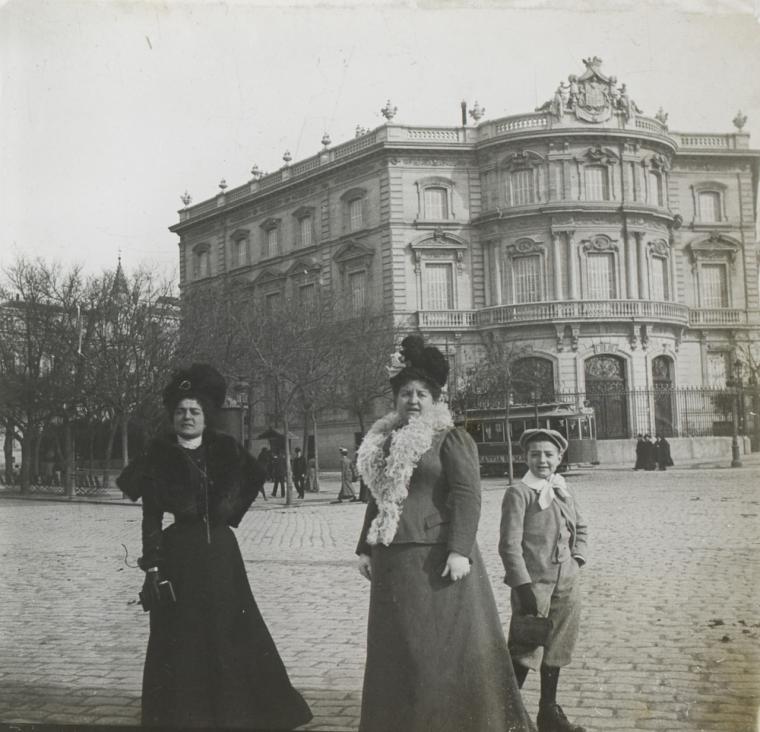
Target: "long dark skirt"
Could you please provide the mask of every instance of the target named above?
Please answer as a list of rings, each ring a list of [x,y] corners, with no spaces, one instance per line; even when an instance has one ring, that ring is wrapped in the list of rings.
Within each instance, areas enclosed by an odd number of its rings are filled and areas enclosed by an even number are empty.
[[[361,732],[526,732],[533,728],[521,699],[491,587],[479,550],[475,546],[471,573],[457,583],[441,576],[448,552],[445,545],[400,544],[374,547],[372,553],[372,573],[366,662],[360,728]]]
[[[164,531],[165,571],[173,583],[178,602],[170,608],[150,611],[150,635],[143,676],[142,723],[148,726],[269,729],[291,729],[309,721],[312,715],[307,704],[290,683],[286,670],[253,597],[235,535],[228,526],[212,527],[212,544],[207,543],[205,525],[198,523],[173,524]]]

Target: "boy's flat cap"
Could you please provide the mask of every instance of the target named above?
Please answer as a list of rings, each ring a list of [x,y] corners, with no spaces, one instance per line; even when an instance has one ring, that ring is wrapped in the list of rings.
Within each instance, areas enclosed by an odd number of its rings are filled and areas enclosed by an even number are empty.
[[[548,440],[557,446],[559,450],[563,452],[567,450],[568,446],[568,442],[564,436],[558,431],[551,429],[540,428],[538,429],[528,429],[523,432],[519,439],[520,445],[524,452],[528,443],[540,440]]]

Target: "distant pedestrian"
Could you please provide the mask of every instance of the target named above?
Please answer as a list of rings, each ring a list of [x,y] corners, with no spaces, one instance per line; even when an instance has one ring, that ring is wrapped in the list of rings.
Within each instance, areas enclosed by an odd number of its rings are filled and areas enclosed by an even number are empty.
[[[636,470],[644,469],[645,459],[645,441],[643,435],[639,432],[636,437],[635,458],[635,464],[633,469]]]
[[[286,481],[287,469],[285,457],[281,449],[277,449],[272,459],[272,471],[273,487],[271,495],[273,497],[277,496],[278,487],[280,487],[282,497],[285,497],[286,491]]]
[[[555,472],[569,443],[561,433],[550,429],[528,429],[521,434],[520,441],[529,469],[524,477],[506,490],[502,505],[499,550],[505,570],[505,583],[511,587],[512,620],[510,624],[509,647],[518,684],[521,689],[530,669],[540,670],[540,696],[537,722],[538,732],[585,732],[584,728],[569,722],[556,699],[560,668],[570,663],[579,630],[581,599],[579,573],[586,561],[587,526],[580,513],[577,503],[562,477]],[[525,615],[547,618],[553,623],[541,646],[535,640],[528,642],[519,634],[519,619]]]
[[[648,471],[652,471],[656,469],[657,463],[657,447],[652,439],[651,434],[647,433],[644,437],[643,454],[643,468]]]
[[[358,501],[353,489],[352,482],[354,478],[354,470],[351,459],[348,456],[348,449],[341,447],[339,449],[341,456],[340,464],[341,476],[341,485],[338,497],[339,502],[345,500]]]
[[[267,482],[272,480],[272,453],[268,447],[263,446],[259,454],[257,460],[265,472]]]
[[[670,447],[669,443],[664,436],[657,434],[655,443],[657,464],[659,470],[663,471],[674,465],[671,455]]]
[[[306,490],[310,492],[319,492],[319,485],[316,464],[316,460],[314,457],[310,457],[307,462]]]
[[[295,450],[295,454],[291,462],[291,466],[294,484],[299,498],[303,499],[305,496],[305,479],[307,467],[305,458],[303,456],[300,448],[296,447]]]
[[[227,729],[233,728],[292,729],[308,722],[312,716],[307,704],[290,683],[287,672],[253,596],[233,527],[239,526],[265,477],[261,466],[235,439],[209,427],[225,399],[226,383],[212,366],[196,364],[176,372],[163,392],[163,402],[172,423],[172,433],[151,440],[145,454],[132,461],[116,481],[133,502],[142,499],[142,557],[137,561],[146,574],[140,601],[150,616],[150,632],[143,676],[141,724],[145,727]],[[164,513],[174,514],[174,523],[161,530]]]

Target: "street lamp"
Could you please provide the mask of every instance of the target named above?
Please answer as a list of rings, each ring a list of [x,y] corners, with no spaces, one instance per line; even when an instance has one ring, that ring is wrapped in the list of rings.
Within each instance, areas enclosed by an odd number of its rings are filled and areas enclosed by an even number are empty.
[[[743,467],[740,455],[739,442],[738,438],[739,434],[739,411],[740,399],[742,395],[742,363],[737,359],[733,365],[733,372],[734,378],[733,385],[736,390],[734,394],[732,421],[732,455],[731,468]]]

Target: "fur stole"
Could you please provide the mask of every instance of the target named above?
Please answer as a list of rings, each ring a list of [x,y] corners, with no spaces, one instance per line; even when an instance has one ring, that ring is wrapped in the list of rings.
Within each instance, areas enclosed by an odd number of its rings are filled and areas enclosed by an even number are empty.
[[[433,406],[425,417],[413,416],[405,425],[397,412],[393,412],[380,419],[372,426],[363,440],[357,455],[357,467],[378,506],[378,514],[372,522],[367,535],[367,542],[372,545],[381,543],[387,546],[391,543],[396,533],[412,475],[420,459],[430,448],[436,433],[453,428],[453,420],[446,404],[438,403]]]

